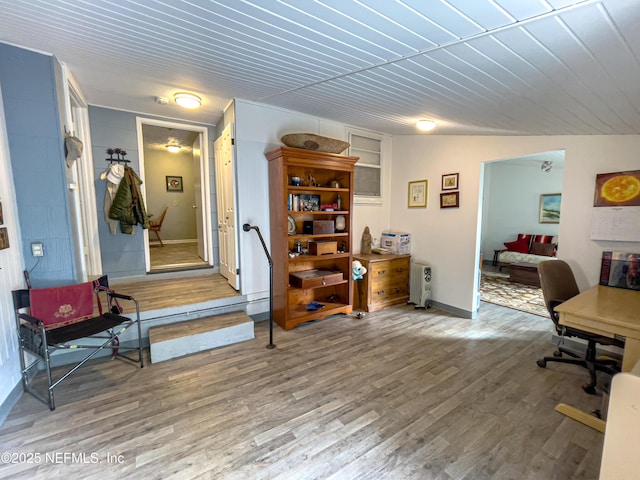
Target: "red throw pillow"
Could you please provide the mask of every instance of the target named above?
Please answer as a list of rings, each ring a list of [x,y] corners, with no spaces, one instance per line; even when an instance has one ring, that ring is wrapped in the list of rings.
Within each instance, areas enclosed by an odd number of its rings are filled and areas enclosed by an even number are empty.
[[[516,252],[521,253],[528,253],[529,249],[529,244],[528,240],[522,239],[517,241],[509,242],[505,242],[504,244],[507,250]]]

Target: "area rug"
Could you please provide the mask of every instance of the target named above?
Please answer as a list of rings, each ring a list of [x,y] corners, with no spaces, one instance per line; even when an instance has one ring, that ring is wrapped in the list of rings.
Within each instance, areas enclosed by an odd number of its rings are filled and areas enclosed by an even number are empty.
[[[480,292],[482,301],[491,303],[549,318],[548,312],[545,306],[542,291],[540,288],[533,286],[508,281],[508,274],[499,272],[483,272],[481,276]]]

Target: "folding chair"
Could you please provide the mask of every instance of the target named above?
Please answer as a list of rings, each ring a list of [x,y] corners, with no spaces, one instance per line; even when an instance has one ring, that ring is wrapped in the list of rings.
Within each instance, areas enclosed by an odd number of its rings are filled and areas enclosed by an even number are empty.
[[[49,405],[50,411],[55,409],[54,390],[57,386],[88,361],[104,349],[111,348],[113,357],[143,366],[139,304],[133,297],[116,293],[108,287],[107,275],[94,281],[58,287],[12,291],[18,337],[21,353],[20,357],[24,389],[42,402]],[[53,380],[51,355],[54,351],[63,349],[86,350],[88,354],[57,380]],[[42,364],[46,375],[48,383],[46,396],[37,391],[31,384],[38,372],[32,370]],[[119,336],[135,323],[137,327],[137,346],[127,347],[119,345]],[[117,300],[131,301],[135,304],[136,320],[120,315],[123,311]],[[135,354],[125,355],[121,352],[137,351],[137,359]],[[74,342],[83,338],[83,343]]]

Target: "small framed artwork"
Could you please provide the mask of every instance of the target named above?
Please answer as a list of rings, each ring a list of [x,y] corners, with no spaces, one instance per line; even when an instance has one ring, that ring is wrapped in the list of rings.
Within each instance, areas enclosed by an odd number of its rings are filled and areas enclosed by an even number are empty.
[[[6,227],[2,227],[4,228],[0,228],[0,250],[9,248],[9,241],[8,232]]]
[[[183,191],[183,180],[182,176],[166,176],[166,191],[181,192]]]
[[[458,190],[459,186],[459,173],[453,173],[449,174],[442,175],[442,190]]]
[[[427,205],[427,192],[428,180],[419,180],[419,181],[408,182],[408,208],[425,208]]]
[[[299,202],[298,211],[320,211],[320,202],[321,198],[320,195],[316,195],[301,194],[299,197]]]
[[[455,191],[457,192],[440,193],[440,208],[452,208],[459,207],[459,192]]]
[[[555,194],[544,194],[540,195],[539,219],[539,223],[559,223],[560,217],[561,193]]]

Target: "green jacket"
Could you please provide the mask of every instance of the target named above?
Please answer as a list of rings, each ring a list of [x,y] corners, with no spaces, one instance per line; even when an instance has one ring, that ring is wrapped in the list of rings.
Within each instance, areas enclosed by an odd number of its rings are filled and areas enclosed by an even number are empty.
[[[125,169],[124,175],[120,183],[109,212],[109,218],[120,221],[120,229],[123,234],[133,234],[133,228],[137,223],[141,224],[143,229],[149,229],[149,220],[139,188],[142,182],[133,169],[127,166]]]

